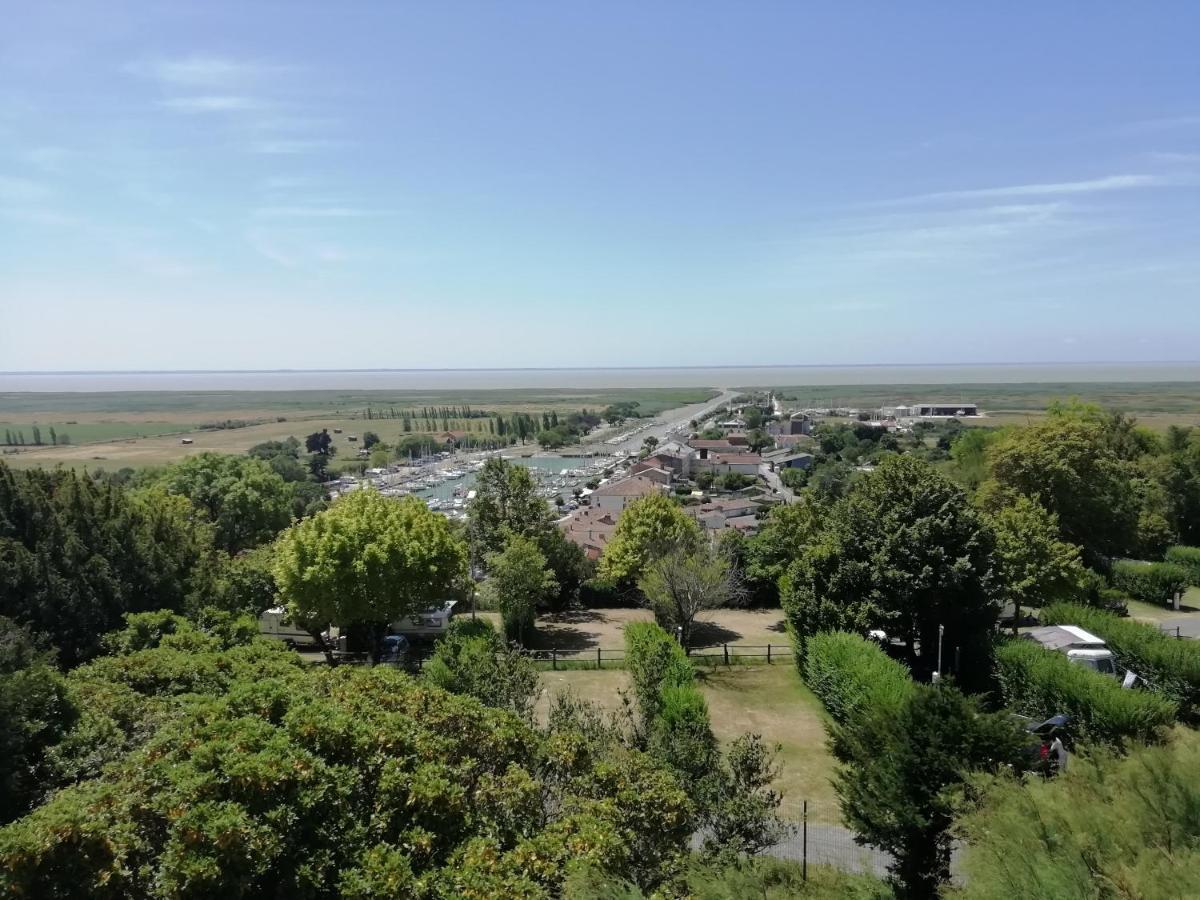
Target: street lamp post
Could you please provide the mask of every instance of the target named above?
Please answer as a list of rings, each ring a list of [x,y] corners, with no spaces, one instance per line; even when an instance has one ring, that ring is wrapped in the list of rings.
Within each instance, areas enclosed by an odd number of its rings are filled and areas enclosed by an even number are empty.
[[[940,682],[942,677],[942,658],[944,629],[944,625],[939,624],[938,649],[938,660],[937,669],[935,673],[935,682]]]

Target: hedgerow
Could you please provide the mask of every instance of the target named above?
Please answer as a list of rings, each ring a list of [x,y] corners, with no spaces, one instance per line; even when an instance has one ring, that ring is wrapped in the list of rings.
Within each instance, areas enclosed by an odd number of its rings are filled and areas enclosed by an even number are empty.
[[[1121,618],[1103,611],[1074,604],[1059,603],[1043,608],[1040,618],[1043,623],[1077,625],[1103,638],[1124,665],[1143,677],[1150,688],[1180,705],[1181,716],[1192,718],[1200,708],[1200,643],[1178,639],[1159,630],[1156,626]]]
[[[1191,573],[1188,569],[1171,562],[1153,562],[1134,560],[1119,560],[1112,565],[1112,585],[1137,600],[1158,605],[1168,605],[1175,593],[1186,591]]]
[[[844,632],[824,632],[810,637],[802,674],[805,681],[821,701],[834,720],[840,723],[846,722],[855,711],[862,708],[899,707],[911,692],[913,683],[906,667],[901,663],[888,657],[879,646],[857,635]]]
[[[1163,738],[1165,729],[1174,720],[1177,708],[1175,703],[1156,694],[1123,688],[1121,682],[1071,662],[1065,655],[1046,649],[1031,641],[1017,639],[1001,644],[996,651],[997,677],[1004,702],[1018,712],[1036,717],[1064,714],[1071,716],[1073,728],[1081,739],[1122,747],[1127,741],[1156,742]]]
[[[1168,548],[1164,557],[1166,562],[1179,566],[1187,570],[1190,585],[1200,585],[1200,547],[1177,545]]]

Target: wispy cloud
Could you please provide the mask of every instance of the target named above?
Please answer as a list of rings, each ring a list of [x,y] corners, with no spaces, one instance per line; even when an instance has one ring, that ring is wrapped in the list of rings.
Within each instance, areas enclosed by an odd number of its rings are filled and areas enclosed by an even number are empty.
[[[262,207],[253,211],[255,216],[270,218],[365,218],[392,215],[392,211],[375,209],[339,206],[313,206],[294,205],[290,206],[274,206]]]
[[[1123,174],[1085,180],[1065,182],[1036,183],[936,192],[911,196],[885,202],[889,205],[909,203],[954,200],[1074,195],[1152,187],[1166,186],[1175,182],[1168,176],[1149,174]]]
[[[161,102],[161,106],[174,111],[188,113],[214,113],[261,110],[265,104],[250,97],[230,95],[202,95],[170,98]]]
[[[253,141],[250,146],[251,152],[267,155],[291,155],[300,154],[346,146],[346,142],[336,140],[316,138],[277,138],[273,139],[264,139]]]
[[[21,158],[29,165],[45,173],[58,174],[63,170],[64,164],[72,155],[70,151],[62,147],[54,146],[40,146],[27,149],[20,154]]]
[[[214,56],[194,55],[182,58],[143,60],[133,62],[125,66],[125,70],[131,74],[156,80],[165,84],[181,87],[199,88],[225,87],[239,84],[287,71],[290,67]]]
[[[52,208],[36,206],[31,207],[13,206],[0,206],[0,217],[27,225],[54,227],[72,227],[85,225],[85,221],[78,216]]]
[[[1127,133],[1141,133],[1165,131],[1200,126],[1200,115],[1187,114],[1183,115],[1155,118],[1127,123],[1118,130]]]
[[[1167,164],[1193,164],[1200,163],[1200,152],[1151,151],[1148,156],[1152,161]]]

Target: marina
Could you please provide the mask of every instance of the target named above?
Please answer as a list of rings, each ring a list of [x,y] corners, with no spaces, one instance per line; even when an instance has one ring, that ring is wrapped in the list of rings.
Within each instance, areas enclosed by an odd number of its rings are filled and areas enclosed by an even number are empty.
[[[468,503],[473,499],[475,481],[488,456],[501,454],[486,454],[469,460],[457,458],[437,459],[411,464],[399,464],[383,469],[369,469],[360,477],[342,476],[331,489],[340,493],[355,490],[369,483],[388,496],[414,495],[424,500],[429,508],[455,518],[465,518]],[[589,483],[603,483],[628,459],[624,454],[579,458],[503,454],[504,459],[527,468],[537,484],[539,494],[551,503],[561,496],[563,509],[577,509],[576,490],[581,496],[590,493]]]

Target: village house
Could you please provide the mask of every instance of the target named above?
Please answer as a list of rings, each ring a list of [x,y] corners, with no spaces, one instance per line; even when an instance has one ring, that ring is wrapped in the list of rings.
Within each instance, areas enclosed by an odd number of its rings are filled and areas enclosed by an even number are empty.
[[[813,462],[813,455],[805,452],[797,452],[787,449],[778,449],[764,454],[763,459],[771,466],[772,472],[785,468],[811,469]]]
[[[695,506],[685,507],[685,512],[696,519],[711,537],[715,537],[717,533],[727,528],[735,528],[748,533],[757,530],[758,524],[756,513],[763,508],[761,504],[747,498],[722,498]]]
[[[813,419],[805,413],[797,412],[782,421],[768,423],[766,431],[773,436],[788,435],[810,435],[813,428]]]
[[[666,493],[666,486],[658,481],[642,474],[638,474],[602,485],[595,489],[589,497],[592,508],[619,515],[629,504],[644,496],[655,493]]]
[[[733,473],[750,476],[756,476],[763,461],[761,455],[749,453],[715,453],[710,455],[702,456],[692,462],[692,471],[707,471],[716,476]]]
[[[589,559],[596,560],[602,555],[616,527],[616,514],[592,508],[582,508],[561,521],[559,525],[568,539],[582,548]]]

